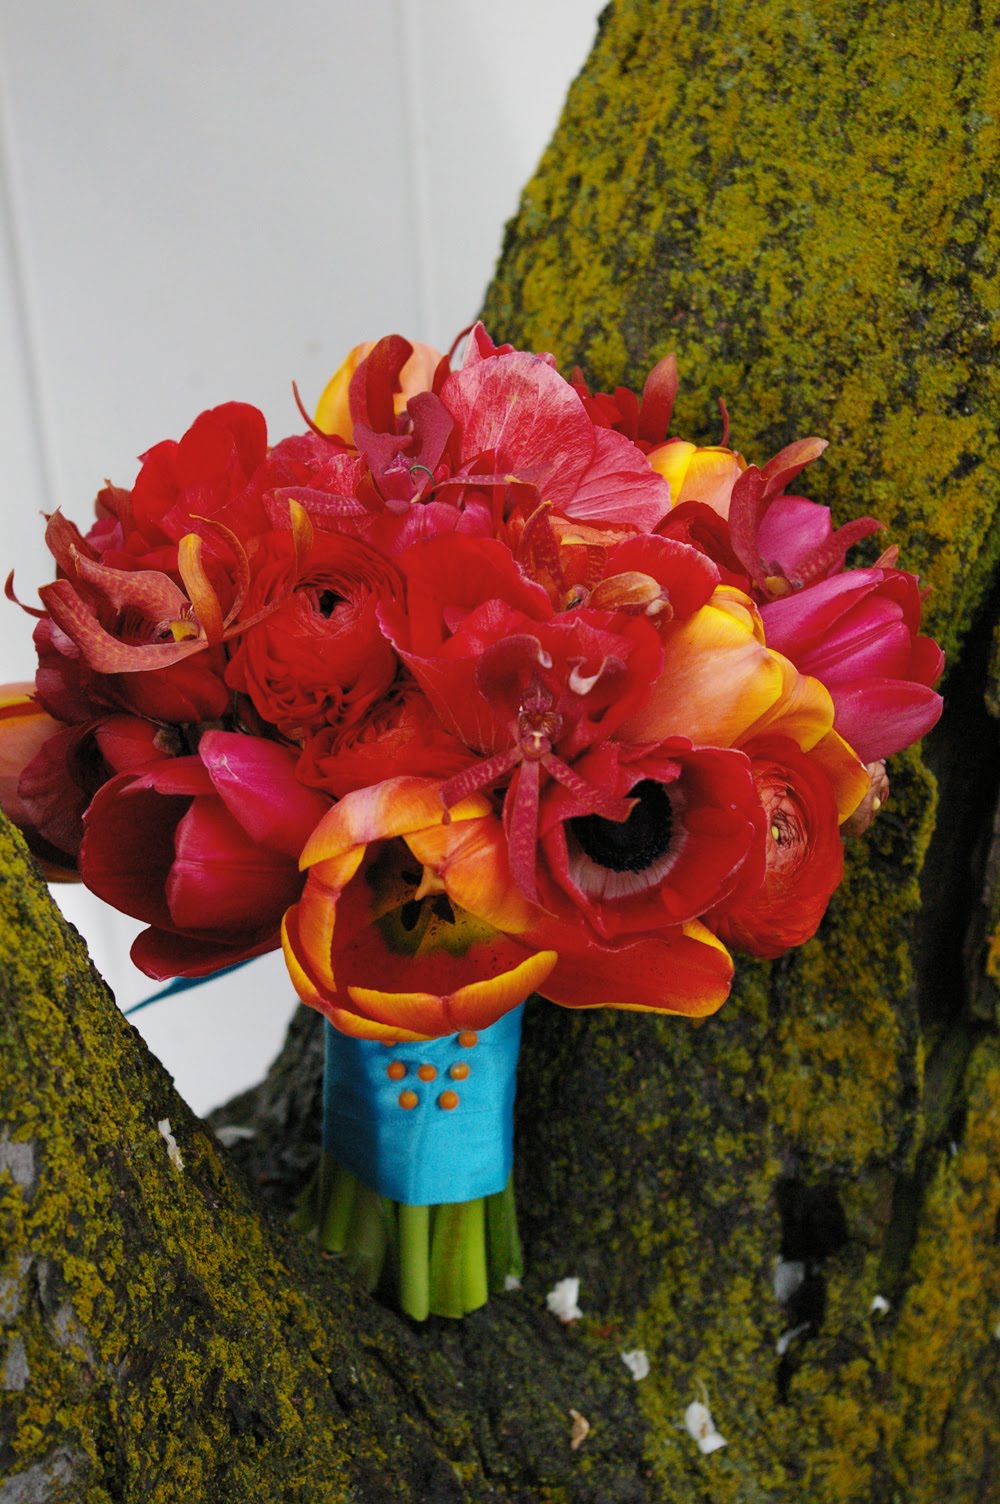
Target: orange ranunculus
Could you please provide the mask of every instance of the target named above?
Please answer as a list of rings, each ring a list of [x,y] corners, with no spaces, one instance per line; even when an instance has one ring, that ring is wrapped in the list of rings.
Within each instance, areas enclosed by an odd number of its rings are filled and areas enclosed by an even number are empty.
[[[302,897],[286,914],[282,932],[286,961],[300,998],[323,1013],[341,1031],[358,1037],[394,1040],[428,1039],[464,1028],[485,1028],[541,987],[557,959],[552,949],[534,947],[525,935],[538,916],[510,880],[501,828],[486,799],[476,795],[455,804],[447,820],[437,780],[401,777],[348,794],[322,820],[303,850],[301,865],[308,874]]]
[[[782,675],[781,693],[762,715],[744,730],[736,740],[741,751],[763,736],[788,738],[821,769],[832,790],[839,821],[847,819],[867,794],[870,782],[868,771],[852,748],[834,729],[835,706],[829,691],[816,679],[800,673],[791,662],[780,654],[772,653]]]

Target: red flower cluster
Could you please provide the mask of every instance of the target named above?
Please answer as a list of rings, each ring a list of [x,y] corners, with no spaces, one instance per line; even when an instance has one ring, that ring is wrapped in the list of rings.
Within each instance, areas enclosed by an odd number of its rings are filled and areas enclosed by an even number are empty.
[[[733,968],[727,946],[770,957],[812,936],[842,872],[841,823],[863,824],[877,804],[868,767],[922,735],[939,715],[940,650],[919,634],[920,592],[889,551],[871,568],[845,569],[848,548],[880,525],[867,518],[834,532],[827,510],[785,490],[824,445],[802,440],[757,470],[731,449],[666,438],[677,380],[672,359],[655,367],[642,393],[595,394],[560,377],[551,358],[496,346],[477,325],[460,366],[395,336],[354,351],[329,384],[309,432],[268,447],[262,415],[235,403],[202,414],[183,439],[150,450],[131,492],[108,487],[86,536],[56,513],[46,533],[59,576],[41,590],[36,686],[16,688],[0,706],[0,799],[54,869],[76,867],[92,890],[149,924],[133,954],[150,976],[199,975],[283,943],[297,992],[348,1034],[410,1040],[489,1024],[535,989],[562,1005],[708,1014],[726,998]]]

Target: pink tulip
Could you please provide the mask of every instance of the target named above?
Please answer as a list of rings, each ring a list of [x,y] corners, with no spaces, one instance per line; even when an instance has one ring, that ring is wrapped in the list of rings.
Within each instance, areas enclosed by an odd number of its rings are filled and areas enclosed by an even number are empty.
[[[801,672],[821,680],[835,701],[835,730],[849,742],[863,762],[870,763],[900,750],[927,733],[941,716],[942,699],[932,688],[944,666],[944,654],[932,639],[918,635],[921,604],[916,576],[893,569],[875,567],[843,572],[761,607],[768,646],[789,658]]]

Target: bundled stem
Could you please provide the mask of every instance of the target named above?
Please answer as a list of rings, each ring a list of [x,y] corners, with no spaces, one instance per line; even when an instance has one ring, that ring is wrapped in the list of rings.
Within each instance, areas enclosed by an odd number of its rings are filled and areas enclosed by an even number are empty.
[[[428,1206],[413,1206],[378,1195],[324,1152],[314,1177],[304,1191],[292,1221],[298,1232],[314,1233],[322,1251],[343,1257],[360,1283],[371,1293],[380,1287],[412,1320],[423,1321],[430,1315],[459,1318],[485,1305],[490,1293],[502,1291],[523,1273],[522,1251],[517,1226],[512,1177],[501,1192],[469,1201]]]

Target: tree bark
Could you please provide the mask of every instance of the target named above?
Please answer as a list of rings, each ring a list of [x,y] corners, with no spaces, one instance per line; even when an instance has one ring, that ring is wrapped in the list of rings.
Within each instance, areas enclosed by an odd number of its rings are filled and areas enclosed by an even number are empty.
[[[616,0],[508,236],[484,313],[492,334],[581,365],[596,385],[637,382],[657,357],[675,348],[682,372],[678,430],[711,442],[715,396],[729,402],[737,446],[761,461],[788,439],[821,431],[835,444],[807,485],[839,518],[874,512],[931,589],[928,626],[948,647],[947,714],[925,751],[893,759],[891,803],[859,844],[818,939],[777,964],[742,964],[734,998],[704,1026],[611,1013],[575,1016],[537,1002],[528,1009],[519,1098],[518,1193],[529,1270],[523,1287],[461,1323],[410,1324],[355,1291],[341,1269],[287,1235],[283,1219],[318,1147],[319,1021],[303,1011],[267,1081],[212,1119],[255,1131],[228,1151],[193,1117],[118,1011],[7,830],[0,893],[0,1504],[29,1501],[516,1500],[926,1504],[995,1498],[998,1213],[1000,920],[997,711],[999,707],[997,369],[997,4],[664,4]],[[681,1424],[686,1406],[705,1392],[727,1447],[703,1457]],[[563,1275],[580,1276],[583,1320],[565,1329],[544,1310],[544,1292]],[[802,1264],[799,1289],[778,1300],[773,1265]],[[649,1354],[650,1377],[634,1383],[619,1354],[640,1346]],[[571,1410],[592,1428],[574,1451]],[[168,1117],[183,1169],[156,1125]]]

